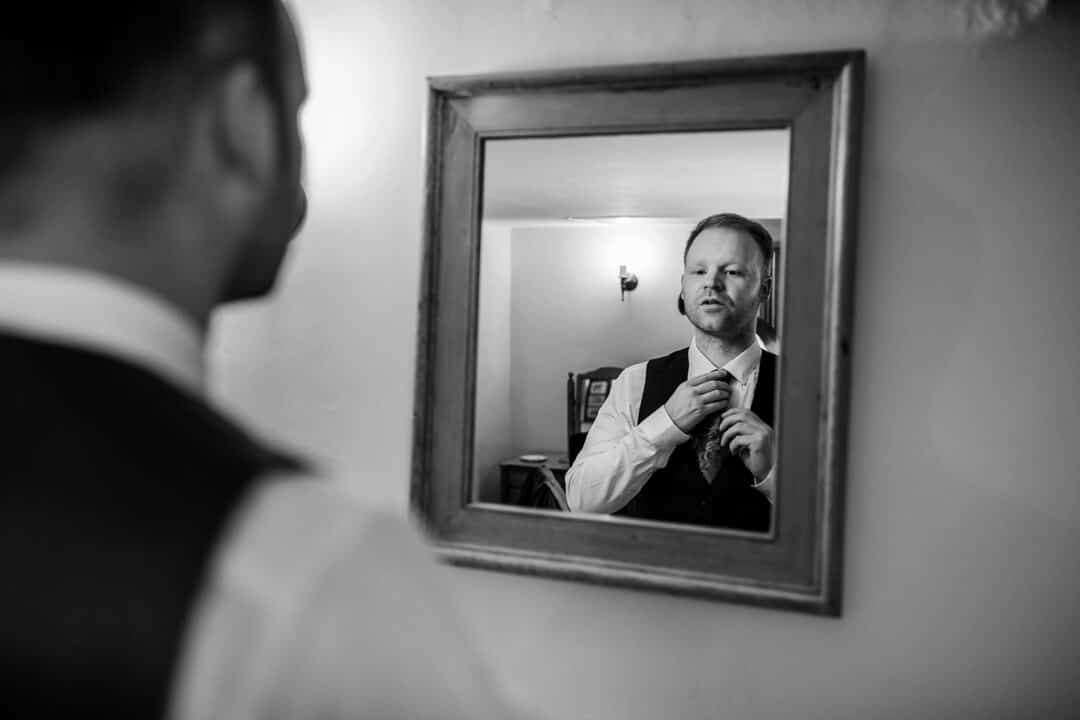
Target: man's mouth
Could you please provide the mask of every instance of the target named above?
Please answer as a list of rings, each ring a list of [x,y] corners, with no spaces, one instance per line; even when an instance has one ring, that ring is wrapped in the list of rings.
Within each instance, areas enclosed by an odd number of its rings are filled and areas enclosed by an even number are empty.
[[[705,298],[700,301],[699,305],[703,307],[712,307],[710,306],[726,307],[727,303],[718,298],[711,298]]]

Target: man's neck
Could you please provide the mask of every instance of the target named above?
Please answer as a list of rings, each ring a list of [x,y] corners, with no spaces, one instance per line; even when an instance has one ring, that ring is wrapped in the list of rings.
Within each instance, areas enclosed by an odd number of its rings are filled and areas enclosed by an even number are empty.
[[[105,233],[99,225],[89,221],[80,222],[66,213],[58,213],[47,222],[31,224],[13,231],[9,228],[0,228],[0,260],[94,273],[112,278],[137,287],[160,298],[182,314],[202,332],[206,329],[212,305],[207,299],[211,296],[211,273],[197,277],[186,267],[175,261],[175,254],[168,253],[168,246],[177,244],[168,234],[170,229],[134,232],[117,229]]]
[[[752,329],[746,333],[734,338],[723,338],[707,334],[699,330],[695,330],[695,343],[699,351],[714,364],[717,368],[721,368],[742,353],[756,341]]]
[[[106,150],[136,142],[150,142],[135,128],[103,121],[100,125],[81,126],[59,136],[36,167],[0,184],[0,260],[31,263],[96,273],[128,283],[161,298],[204,331],[223,284],[222,259],[227,253],[227,245],[210,235],[217,229],[196,211],[195,201],[181,188],[163,191],[151,207],[118,209],[131,199],[117,196],[119,181],[127,178],[117,166],[124,158],[115,159]],[[87,158],[107,158],[96,163]],[[221,257],[212,254],[221,248]]]

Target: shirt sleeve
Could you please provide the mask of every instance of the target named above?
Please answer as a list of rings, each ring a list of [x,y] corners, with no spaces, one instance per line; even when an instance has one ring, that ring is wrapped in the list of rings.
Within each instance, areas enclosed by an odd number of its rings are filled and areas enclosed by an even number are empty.
[[[753,487],[763,494],[771,503],[775,503],[775,460],[774,467],[770,469],[765,478],[753,485]]]
[[[344,491],[323,480],[266,483],[237,518],[216,559],[191,623],[174,689],[170,717],[177,720],[393,717],[454,719],[520,717],[505,704],[495,679],[472,643],[419,533],[400,517],[363,508]]]
[[[611,392],[601,407],[582,448],[566,476],[568,504],[573,512],[611,513],[620,509],[633,499],[656,470],[665,467],[674,449],[691,437],[677,428],[662,405],[640,423],[636,421],[644,387],[646,365],[642,363],[628,368],[614,380]]]
[[[752,485],[757,490],[765,496],[771,503],[775,504],[775,476],[776,454],[777,446],[774,442],[773,455],[773,464],[766,476]],[[753,391],[748,392],[741,407],[750,408],[752,405],[753,395],[756,391],[757,383],[760,375],[760,364],[754,369],[752,385]]]

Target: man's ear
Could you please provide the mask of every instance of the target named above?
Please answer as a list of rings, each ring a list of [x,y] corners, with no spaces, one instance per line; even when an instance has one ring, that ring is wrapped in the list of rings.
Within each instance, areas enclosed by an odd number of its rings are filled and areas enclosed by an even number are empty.
[[[773,280],[771,276],[763,278],[761,285],[760,298],[761,301],[767,300],[771,294],[772,290],[772,284]]]
[[[251,62],[242,62],[231,67],[221,79],[214,99],[215,133],[216,147],[224,168],[236,176],[238,180],[263,184],[273,175],[276,160],[275,123],[273,108],[259,74]]]

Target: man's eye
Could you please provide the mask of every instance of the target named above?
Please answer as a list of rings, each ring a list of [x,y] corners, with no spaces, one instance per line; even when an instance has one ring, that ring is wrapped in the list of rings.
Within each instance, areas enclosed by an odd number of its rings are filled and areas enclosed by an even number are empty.
[[[744,275],[744,271],[731,269],[726,271],[726,274],[738,277],[742,277]]]

